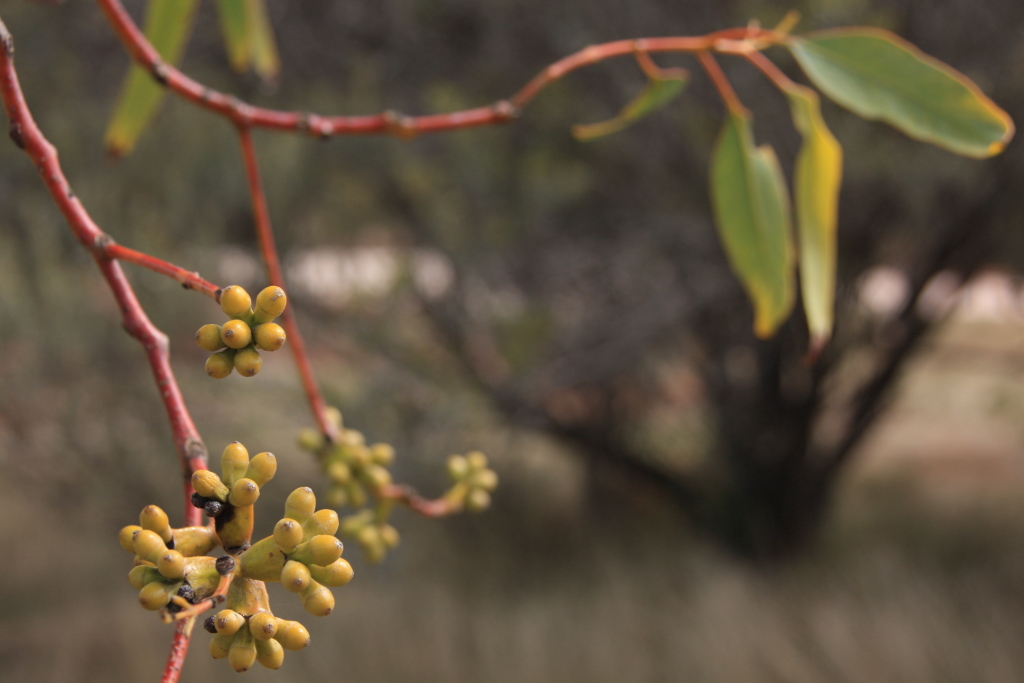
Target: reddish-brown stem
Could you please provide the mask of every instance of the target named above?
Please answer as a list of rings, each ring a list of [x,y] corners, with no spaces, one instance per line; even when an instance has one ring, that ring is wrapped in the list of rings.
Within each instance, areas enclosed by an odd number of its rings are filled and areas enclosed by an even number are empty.
[[[264,258],[270,283],[285,289],[283,271],[277,249],[250,128],[239,124],[238,129],[246,175],[252,203],[256,232],[261,252]],[[326,418],[326,404],[315,380],[304,342],[295,319],[292,307],[287,307],[280,318],[294,356],[307,399],[321,433],[333,442],[337,436],[337,428]]]
[[[462,508],[461,504],[457,506],[446,498],[428,499],[421,496],[411,487],[402,485],[390,484],[376,490],[375,495],[380,498],[386,498],[405,505],[411,510],[425,516],[435,518],[443,517],[460,512]]]
[[[737,115],[746,116],[747,111],[740,101],[728,80],[715,59],[708,51],[701,51],[697,53],[697,57],[705,71],[712,81],[730,112]]]
[[[786,92],[801,87],[796,84],[777,67],[773,62],[760,52],[756,51],[742,52],[742,55],[755,66],[777,86],[781,91]]]
[[[185,99],[228,118],[240,126],[303,132],[316,137],[343,135],[387,134],[408,138],[420,134],[504,123],[518,116],[519,110],[550,84],[577,69],[611,58],[642,52],[701,52],[715,49],[718,42],[754,41],[760,46],[788,40],[787,34],[751,27],[728,29],[697,37],[663,37],[623,40],[590,46],[564,58],[544,69],[512,97],[489,106],[444,114],[409,117],[389,111],[374,115],[352,116],[325,116],[301,112],[287,112],[251,106],[234,97],[211,89],[185,75],[162,59],[118,0],[96,0],[131,57],[157,80]]]
[[[202,278],[198,273],[190,271],[160,259],[115,243],[111,240],[107,243],[96,247],[106,258],[127,261],[168,276],[182,284],[187,289],[192,289],[212,298],[219,302],[221,287]]]
[[[161,683],[177,683],[187,654],[195,620],[178,622],[172,641],[171,649],[168,656],[161,679]]]
[[[185,504],[184,525],[189,526],[202,524],[200,511],[190,504],[191,476],[194,471],[206,468],[206,449],[191,419],[170,365],[167,336],[152,324],[142,308],[118,261],[104,252],[114,243],[95,223],[72,191],[59,163],[56,151],[37,126],[24,98],[13,63],[14,49],[13,39],[0,19],[0,94],[9,122],[10,137],[25,152],[35,165],[44,184],[77,240],[90,252],[118,303],[125,329],[141,343],[154,376],[170,423],[182,470]],[[177,680],[188,644],[191,629],[179,629],[175,635],[163,680],[172,683]]]

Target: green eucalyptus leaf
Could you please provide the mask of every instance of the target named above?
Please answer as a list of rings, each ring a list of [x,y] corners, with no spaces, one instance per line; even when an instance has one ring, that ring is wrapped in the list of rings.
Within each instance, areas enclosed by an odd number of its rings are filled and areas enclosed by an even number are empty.
[[[981,158],[1000,153],[1014,133],[1014,127],[1010,117],[996,105],[969,79],[949,66],[927,55],[892,33],[879,29],[853,28],[825,31],[792,38],[787,45],[807,75],[818,88],[836,102],[864,118],[884,120],[912,137],[966,156]]]
[[[664,106],[680,94],[688,83],[688,73],[682,72],[677,75],[649,79],[648,83],[640,95],[622,109],[616,117],[606,121],[590,124],[581,124],[573,126],[572,133],[577,139],[585,141],[620,131],[634,122]]]
[[[247,0],[216,0],[216,5],[225,46],[231,66],[237,72],[245,72],[249,68],[251,61],[250,42],[248,38],[247,24],[248,4]]]
[[[821,115],[818,95],[811,89],[794,84],[785,91],[790,103],[794,125],[804,139],[796,159],[794,174],[794,193],[799,250],[799,268],[802,299],[811,339],[812,352],[821,348],[831,335],[833,324],[836,262],[836,243],[838,200],[842,174],[842,148],[827,127]]]
[[[110,154],[120,157],[129,154],[150,122],[164,95],[164,87],[154,81],[152,75],[134,64],[130,69],[122,89],[113,115],[105,136],[105,145]],[[176,65],[180,62],[194,20],[196,0],[150,0],[146,13],[144,28],[145,35],[166,62]]]
[[[716,142],[711,160],[710,177],[711,199],[717,227],[731,266],[749,295],[755,311],[754,331],[759,338],[771,337],[791,312],[795,296],[791,221],[788,194],[780,166],[771,146],[754,147],[749,114],[731,110]]]
[[[246,27],[252,58],[253,70],[265,81],[273,81],[278,76],[280,69],[280,61],[273,32],[268,18],[265,0],[244,0],[247,6],[246,21]]]

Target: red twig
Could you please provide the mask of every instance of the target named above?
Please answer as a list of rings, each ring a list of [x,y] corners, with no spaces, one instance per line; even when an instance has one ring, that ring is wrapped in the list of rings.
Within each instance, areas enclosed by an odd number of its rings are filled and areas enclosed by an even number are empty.
[[[170,277],[182,284],[187,289],[192,289],[208,296],[219,302],[221,288],[217,285],[203,279],[198,273],[187,270],[158,258],[115,243],[108,237],[109,242],[101,246],[97,245],[103,256],[133,263]]]
[[[270,217],[249,126],[239,125],[238,132],[253,209],[257,237],[265,262],[270,283],[285,289],[283,273],[273,233]],[[280,317],[294,356],[309,405],[321,432],[333,442],[337,436],[337,428],[326,418],[326,404],[315,380],[304,342],[294,316],[293,310],[290,305]]]
[[[740,101],[728,80],[715,59],[708,51],[702,51],[697,53],[698,60],[712,81],[730,112],[739,115],[746,115],[747,111]]]
[[[456,506],[446,498],[428,499],[421,496],[411,487],[402,485],[389,484],[380,488],[375,491],[376,497],[389,499],[404,504],[411,510],[427,517],[438,518],[454,514],[463,510],[461,505]]]
[[[53,200],[58,207],[75,237],[89,250],[118,303],[125,329],[141,343],[158,386],[170,423],[184,478],[185,526],[202,524],[200,511],[190,504],[191,476],[194,471],[206,468],[206,449],[192,421],[170,366],[167,337],[152,324],[142,308],[119,263],[106,252],[114,243],[95,223],[72,191],[58,161],[56,150],[40,131],[25,101],[14,66],[14,42],[4,23],[0,19],[0,95],[9,120],[10,137],[32,160]],[[175,634],[163,681],[172,683],[178,679],[192,629],[180,628]]]
[[[519,110],[547,86],[574,70],[614,57],[632,55],[636,52],[697,52],[715,50],[717,42],[754,41],[760,46],[788,40],[787,34],[751,27],[728,29],[697,37],[663,37],[616,41],[588,47],[564,58],[544,69],[512,97],[488,106],[444,114],[412,117],[389,111],[374,115],[352,116],[325,116],[302,112],[287,112],[252,106],[232,96],[213,90],[194,80],[163,60],[118,0],[96,0],[131,57],[157,80],[185,99],[228,118],[240,126],[267,128],[305,133],[319,137],[345,135],[388,134],[406,138],[420,134],[504,123],[518,116]]]
[[[187,654],[195,620],[178,622],[176,627],[167,661],[161,679],[161,683],[177,683]]]

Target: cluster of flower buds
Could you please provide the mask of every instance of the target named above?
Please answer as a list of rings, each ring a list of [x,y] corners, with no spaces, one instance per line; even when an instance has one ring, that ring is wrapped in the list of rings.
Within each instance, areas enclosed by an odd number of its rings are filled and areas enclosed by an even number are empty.
[[[489,507],[491,501],[490,494],[497,487],[498,481],[497,474],[488,467],[488,461],[485,455],[477,450],[464,456],[458,455],[450,456],[447,462],[448,473],[455,485],[445,496],[451,502],[462,505],[471,512],[480,512]]]
[[[149,610],[164,609],[165,620],[184,609],[208,599],[224,604],[224,609],[205,620],[204,628],[215,634],[209,649],[214,658],[227,658],[235,671],[247,671],[255,661],[272,670],[282,666],[285,650],[303,649],[309,642],[309,632],[299,623],[278,618],[270,610],[266,582],[280,582],[288,591],[298,594],[306,611],[315,616],[326,616],[334,610],[335,600],[330,588],[346,585],[353,577],[352,566],[342,558],[343,544],[335,535],[339,527],[338,514],[328,509],[317,510],[315,496],[310,488],[297,488],[286,499],[284,517],[276,524],[272,535],[250,544],[254,519],[253,508],[262,486],[276,475],[276,460],[272,453],[261,453],[250,459],[245,447],[236,441],[226,448],[221,458],[221,475],[203,469],[193,474],[193,503],[213,519],[213,527],[170,528],[165,512],[152,505],[144,509],[138,526],[125,527],[120,534],[121,545],[135,554],[136,566],[128,576],[133,586],[140,590],[140,603]],[[204,555],[219,544],[228,554],[217,559]]]
[[[286,338],[284,329],[272,321],[282,314],[286,307],[287,297],[280,287],[272,286],[260,291],[254,308],[250,296],[241,286],[233,285],[223,289],[220,296],[221,309],[233,319],[222,325],[206,324],[197,331],[195,338],[200,347],[213,353],[206,362],[206,373],[213,378],[225,378],[234,370],[244,377],[251,377],[258,373],[262,366],[262,359],[257,349],[276,351],[284,345]]]
[[[388,467],[394,462],[394,449],[387,443],[378,443],[368,446],[362,433],[356,430],[343,428],[341,412],[331,406],[327,411],[327,418],[338,429],[338,436],[334,443],[328,443],[320,433],[314,430],[304,430],[300,433],[299,446],[316,454],[330,483],[327,495],[329,504],[336,507],[350,506],[359,509],[367,504],[367,492],[372,494],[393,482]]]
[[[120,544],[127,551],[135,555],[135,566],[129,574],[129,582],[139,593],[139,602],[145,609],[154,611],[167,607],[169,611],[174,612],[209,597],[217,587],[220,577],[216,570],[214,558],[205,556],[218,542],[212,529],[200,526],[172,529],[166,513],[154,504],[144,508],[140,515],[140,525],[125,526],[119,533]]]
[[[313,453],[319,460],[329,481],[329,502],[335,507],[350,506],[358,511],[341,522],[341,535],[356,539],[369,562],[380,562],[399,542],[399,532],[387,522],[395,501],[385,491],[393,482],[388,468],[394,461],[394,450],[389,444],[379,443],[368,446],[361,431],[344,428],[340,411],[334,407],[328,407],[325,418],[335,427],[337,437],[332,441],[316,430],[306,429],[299,434],[299,446]],[[442,497],[451,510],[482,511],[490,505],[490,493],[496,488],[498,481],[496,473],[488,467],[487,458],[481,452],[473,452],[464,457],[456,455],[448,459],[448,471],[455,485]],[[372,499],[373,509],[365,507]]]

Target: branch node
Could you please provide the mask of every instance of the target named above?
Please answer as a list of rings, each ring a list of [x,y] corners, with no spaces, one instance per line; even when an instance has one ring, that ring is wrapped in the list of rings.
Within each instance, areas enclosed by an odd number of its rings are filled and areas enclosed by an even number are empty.
[[[509,100],[501,100],[494,104],[492,108],[496,116],[502,121],[507,121],[519,118],[522,114],[521,108],[517,107]]]
[[[185,442],[183,448],[185,455],[189,460],[202,459],[206,458],[208,454],[207,448],[202,440],[194,437],[190,437]]]
[[[410,117],[393,110],[386,110],[382,115],[386,131],[390,134],[403,140],[410,140],[416,137],[417,133],[414,120]]]
[[[165,87],[168,85],[168,67],[164,61],[161,60],[154,62],[151,68],[151,73],[154,79],[161,85]]]
[[[21,124],[17,121],[11,120],[9,124],[9,135],[13,142],[21,149],[25,149],[25,144]]]
[[[108,258],[108,250],[116,244],[115,240],[109,235],[105,233],[101,233],[93,239],[91,246],[89,244],[89,249],[94,255],[106,258]],[[69,188],[69,190],[69,196],[71,193]]]
[[[2,41],[7,58],[13,59],[15,50],[14,49],[14,41],[6,26],[0,18],[0,41]]]

